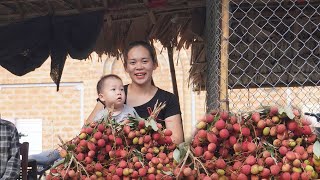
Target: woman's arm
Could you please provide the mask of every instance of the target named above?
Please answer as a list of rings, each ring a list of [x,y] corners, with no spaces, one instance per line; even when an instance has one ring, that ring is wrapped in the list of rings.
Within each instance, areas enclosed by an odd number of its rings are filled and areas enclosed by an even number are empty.
[[[171,137],[172,139],[175,144],[179,144],[183,142],[184,140],[183,128],[181,119],[181,115],[179,114],[177,114],[166,118],[165,121],[166,129],[168,129],[172,131],[172,135]]]
[[[97,103],[93,110],[87,119],[85,123],[86,124],[92,122],[93,122],[94,118],[95,118],[96,114],[104,108],[104,106],[101,102],[97,102]]]

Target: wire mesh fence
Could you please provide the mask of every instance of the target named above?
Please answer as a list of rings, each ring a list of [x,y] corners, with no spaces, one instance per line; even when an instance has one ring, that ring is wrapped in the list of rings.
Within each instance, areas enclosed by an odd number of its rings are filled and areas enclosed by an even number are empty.
[[[205,29],[207,36],[207,46],[206,57],[211,57],[210,61],[207,62],[207,77],[208,81],[206,81],[206,85],[207,89],[210,89],[210,93],[207,93],[207,104],[210,109],[217,109],[219,106],[219,102],[211,99],[219,99],[219,84],[217,83],[219,80],[219,69],[217,68],[211,68],[214,67],[219,67],[220,51],[220,47],[219,43],[220,39],[220,29],[218,28],[219,24],[219,9],[221,9],[221,7],[217,5],[217,1],[207,0],[206,3],[207,7],[206,16],[208,24]]]
[[[220,80],[220,91],[223,86],[227,86],[227,90],[220,93],[220,104],[224,104],[224,99],[221,99],[222,94],[227,100],[227,106],[230,111],[239,112],[243,112],[259,108],[264,105],[295,106],[305,112],[320,113],[320,48],[319,44],[320,40],[320,1],[316,0],[311,0],[307,1],[303,0],[292,1],[286,0],[224,0],[220,1],[214,1],[213,6],[221,8],[216,11],[218,20],[214,20],[219,24],[207,23],[208,29],[213,29],[218,28],[218,30],[207,31],[209,42],[214,33],[219,32],[220,37],[218,37],[220,48],[213,54],[207,53],[208,62],[213,61],[210,59],[220,59],[220,66],[210,66],[210,68],[218,68]],[[209,94],[217,90],[214,86],[208,86],[207,82],[207,93]],[[227,64],[222,63],[223,61],[222,57],[224,53],[227,55]],[[227,76],[223,76],[224,69],[228,72]],[[228,40],[227,45],[223,43],[224,38]],[[223,28],[224,23],[228,25],[228,28]],[[214,10],[208,6],[207,11]],[[208,72],[208,81],[210,77],[210,72]],[[207,101],[214,101],[212,98]]]

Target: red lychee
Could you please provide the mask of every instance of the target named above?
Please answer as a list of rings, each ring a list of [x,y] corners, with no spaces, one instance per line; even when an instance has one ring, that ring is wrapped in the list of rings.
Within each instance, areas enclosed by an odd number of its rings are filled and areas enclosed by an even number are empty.
[[[229,115],[227,111],[221,111],[220,114],[220,118],[225,121],[228,119]]]
[[[224,120],[219,120],[215,123],[215,127],[219,130],[223,129],[224,127],[225,129],[226,124]]]
[[[197,156],[198,157],[203,155],[203,148],[199,146],[198,145],[195,149],[194,147],[194,152],[195,156]]]
[[[296,156],[294,152],[290,151],[288,151],[285,156],[288,160],[292,161],[297,158],[296,157]]]
[[[229,137],[229,131],[226,129],[221,129],[219,132],[219,136],[223,139],[225,139]]]
[[[207,140],[211,143],[217,143],[217,136],[214,134],[210,132],[207,132]]]
[[[206,130],[200,129],[197,134],[199,138],[203,139],[207,137],[207,132],[205,131]]]
[[[278,107],[274,106],[270,108],[270,116],[273,116],[278,114]]]
[[[104,147],[105,145],[106,144],[104,139],[99,139],[97,142],[98,147]]]
[[[102,164],[98,163],[96,163],[94,167],[96,171],[102,171],[103,167]]]
[[[246,164],[247,165],[243,165],[241,168],[241,173],[243,173],[245,175],[249,175],[251,172],[251,166]]]
[[[105,130],[105,126],[103,124],[99,124],[98,126],[98,130],[101,132],[103,132]]]
[[[205,121],[208,123],[212,123],[214,119],[214,116],[211,114],[206,114],[205,117]]]
[[[280,167],[277,165],[272,165],[271,167],[270,165],[270,170],[272,175],[278,175],[280,171]]]
[[[248,145],[248,151],[251,152],[255,151],[257,148],[256,144],[252,142],[249,142]]]
[[[220,159],[217,159],[215,163],[216,163],[216,167],[219,169],[225,169],[226,165],[226,161],[225,163],[224,159],[218,158]]]
[[[280,124],[276,126],[276,130],[278,134],[283,134],[285,132],[286,128],[287,127],[283,124]]]
[[[266,126],[266,121],[264,120],[259,120],[257,124],[257,127],[260,129],[264,129]]]
[[[274,159],[271,157],[267,157],[265,160],[265,164],[269,166],[276,164],[275,163]]]
[[[256,158],[252,155],[250,155],[246,158],[245,163],[245,164],[252,165],[256,163]]]
[[[236,132],[240,132],[240,125],[238,123],[234,123],[236,124],[233,124],[233,130]]]
[[[246,127],[242,127],[241,130],[242,135],[245,136],[250,136],[250,129]]]
[[[287,121],[287,126],[288,130],[292,131],[293,132],[297,129],[298,125],[298,123],[296,121],[292,120],[288,122]]]
[[[278,151],[279,151],[280,154],[284,156],[285,156],[288,151],[287,147],[283,146],[281,146]]]
[[[254,112],[251,117],[252,120],[257,123],[260,121],[260,114],[258,112]]]
[[[79,161],[83,161],[85,156],[84,155],[83,153],[79,153],[78,155],[77,153],[76,159]]]
[[[216,150],[216,144],[214,143],[210,143],[208,146],[208,151],[213,152]]]

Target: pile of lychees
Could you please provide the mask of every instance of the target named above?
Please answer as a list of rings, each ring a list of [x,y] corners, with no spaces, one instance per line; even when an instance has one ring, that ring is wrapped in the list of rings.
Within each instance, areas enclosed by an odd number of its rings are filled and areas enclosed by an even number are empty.
[[[108,179],[112,180],[123,179],[137,179],[141,178],[154,179],[173,179],[173,169],[176,164],[173,158],[173,152],[177,147],[171,140],[172,131],[164,129],[161,124],[156,122],[152,116],[147,119],[138,119],[130,118],[126,121],[122,123],[117,123],[113,121],[111,117],[106,117],[99,122],[94,122],[87,125],[82,128],[80,134],[69,142],[63,143],[60,155],[64,158],[61,162],[61,164],[50,169],[50,173],[45,178],[49,180],[62,179],[83,179],[87,180],[102,179]]]
[[[184,158],[185,162],[185,166],[180,166],[179,175],[181,178],[196,179],[237,179],[241,180],[252,179],[278,179],[289,180],[300,179],[304,180],[309,179],[318,179],[320,170],[320,159],[319,154],[314,153],[314,145],[317,139],[317,135],[313,133],[309,123],[302,117],[298,111],[287,108],[279,109],[277,107],[265,108],[259,112],[255,112],[244,114],[238,116],[232,115],[224,111],[218,112],[213,112],[203,117],[198,123],[195,135],[190,147],[191,152],[188,157]],[[191,169],[194,173],[189,173]],[[317,141],[317,149],[319,145]]]
[[[72,140],[63,144],[60,153],[64,159],[61,164],[51,169],[47,179],[148,179],[202,179],[206,180],[235,179],[243,180],[250,179],[271,179],[296,180],[318,179],[320,170],[320,146],[317,135],[313,133],[310,123],[302,117],[297,110],[290,108],[267,107],[258,111],[235,115],[225,111],[213,111],[200,119],[196,127],[192,141],[176,145],[171,140],[172,131],[163,129],[163,126],[155,121],[156,116],[152,115],[147,119],[137,119],[131,118],[124,123],[116,123],[108,117],[103,119],[99,122],[89,124],[83,128],[78,136]],[[159,111],[158,107],[155,112]]]

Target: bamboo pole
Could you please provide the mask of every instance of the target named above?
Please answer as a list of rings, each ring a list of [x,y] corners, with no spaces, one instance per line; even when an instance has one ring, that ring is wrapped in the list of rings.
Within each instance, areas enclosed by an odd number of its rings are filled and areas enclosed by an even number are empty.
[[[220,95],[221,109],[229,111],[228,94],[228,55],[229,35],[229,0],[222,0],[222,19],[221,23],[222,27],[221,44],[221,55],[220,82]]]

